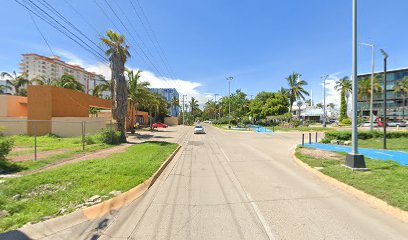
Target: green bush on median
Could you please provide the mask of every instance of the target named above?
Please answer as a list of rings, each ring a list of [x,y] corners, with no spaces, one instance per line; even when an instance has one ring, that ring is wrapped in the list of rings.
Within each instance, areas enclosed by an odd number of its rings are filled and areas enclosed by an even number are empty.
[[[347,141],[351,140],[352,135],[351,131],[330,131],[325,133],[325,138],[320,142],[325,143],[330,143],[331,140]],[[383,132],[377,131],[370,131],[366,132],[359,132],[358,135],[359,139],[363,140],[375,138],[379,138],[383,136]],[[397,138],[408,137],[408,132],[387,132],[387,138]]]

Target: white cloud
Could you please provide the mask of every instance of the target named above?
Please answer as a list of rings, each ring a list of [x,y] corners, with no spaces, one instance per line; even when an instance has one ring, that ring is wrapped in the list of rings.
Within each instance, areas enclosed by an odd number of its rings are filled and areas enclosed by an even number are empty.
[[[326,81],[326,104],[333,103],[337,106],[335,107],[339,107],[340,103],[340,94],[336,89],[335,91],[336,82],[340,79],[339,74],[341,73],[336,73],[332,74],[329,74],[329,76],[327,80]],[[323,89],[323,85],[324,87],[323,81],[320,85],[321,85]]]
[[[143,71],[141,75],[142,81],[148,81],[152,88],[176,88],[180,95],[180,101],[183,95],[187,95],[186,101],[190,101],[191,97],[195,97],[199,102],[201,107],[208,99],[214,97],[208,93],[205,94],[200,92],[199,89],[202,85],[201,83],[197,82],[179,79],[174,79],[166,77],[158,77],[153,73],[149,71]],[[95,64],[88,64],[82,59],[76,55],[70,52],[58,49],[54,52],[65,59],[69,64],[77,64],[83,67],[88,71],[103,75],[107,79],[111,79],[111,73],[110,69],[108,65],[100,62]],[[139,69],[132,69],[136,71]]]

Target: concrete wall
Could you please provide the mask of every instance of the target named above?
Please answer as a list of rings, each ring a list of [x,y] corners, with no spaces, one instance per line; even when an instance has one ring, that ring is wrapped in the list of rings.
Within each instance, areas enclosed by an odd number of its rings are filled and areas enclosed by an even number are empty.
[[[1,132],[6,135],[14,135],[27,134],[27,118],[23,117],[0,117],[0,132]]]
[[[178,119],[178,117],[165,117],[164,119],[164,123],[170,126],[178,125],[179,124]]]
[[[6,95],[0,95],[0,117],[26,117],[27,115],[27,97],[18,96]]]
[[[82,135],[82,121],[86,122],[85,123],[85,133],[91,135],[96,133],[100,130],[107,127],[108,123],[105,118],[99,118],[101,117],[96,118],[80,117],[53,117],[51,125],[51,133],[55,134],[62,137],[77,137]]]
[[[112,101],[91,96],[81,92],[68,89],[51,86],[39,85],[28,85],[28,120],[50,120],[55,117],[79,117],[88,118],[89,114],[89,107],[97,107],[110,109],[112,105]],[[42,135],[52,132],[52,126],[51,122],[45,122],[37,125],[37,134]],[[35,131],[31,122],[28,126],[28,132],[31,136]],[[67,134],[69,134],[68,130]]]

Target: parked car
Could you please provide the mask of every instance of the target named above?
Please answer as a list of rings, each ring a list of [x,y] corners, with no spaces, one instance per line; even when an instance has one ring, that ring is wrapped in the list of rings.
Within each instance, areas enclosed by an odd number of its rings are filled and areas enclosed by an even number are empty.
[[[205,131],[203,126],[199,125],[195,126],[194,130],[194,134],[205,134]]]
[[[392,127],[406,127],[406,123],[402,121],[396,121],[394,122],[387,122],[387,126]]]
[[[208,123],[210,124],[214,123],[210,120],[206,120],[204,121],[202,122],[204,123]]]
[[[370,122],[368,121],[364,122],[361,124],[361,127],[370,127]],[[378,127],[378,125],[375,121],[373,124],[373,127]]]
[[[152,126],[154,128],[166,128],[169,126],[163,123],[157,122],[158,123],[153,123]]]

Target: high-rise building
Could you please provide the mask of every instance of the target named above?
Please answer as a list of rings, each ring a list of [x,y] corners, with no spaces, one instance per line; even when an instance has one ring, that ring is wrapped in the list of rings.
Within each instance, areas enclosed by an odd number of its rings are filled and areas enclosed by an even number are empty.
[[[387,71],[387,87],[386,85],[387,101],[386,105],[387,107],[387,118],[394,120],[399,120],[403,118],[403,109],[407,104],[408,99],[406,99],[404,104],[404,97],[402,92],[395,92],[394,87],[399,81],[408,76],[408,68],[401,68]],[[373,113],[375,116],[382,117],[384,116],[383,105],[384,92],[382,91],[374,94],[373,109]],[[370,110],[370,99],[367,95],[365,97],[358,99],[358,114],[368,118]],[[378,82],[382,88],[384,87],[383,72],[376,72],[375,75],[379,75],[382,77],[378,77]],[[371,78],[371,73],[363,74],[357,76],[359,81],[364,78]],[[405,109],[405,114],[408,114],[406,111]]]
[[[96,74],[97,73],[86,71],[82,66],[69,64],[63,61],[57,56],[53,56],[47,57],[31,53],[27,54],[22,54],[22,60],[20,64],[20,69],[22,73],[26,72],[29,80],[40,77],[51,80],[55,79],[59,79],[62,75],[67,74],[74,76],[76,80],[85,86],[85,92],[90,94],[92,89],[97,85],[99,80],[104,78],[104,76]]]
[[[179,100],[179,95],[178,91],[174,88],[150,88],[149,90],[152,92],[157,93],[164,97],[169,104],[170,105],[169,109],[168,109],[171,116],[178,117],[178,116],[180,112],[180,107],[173,104],[172,103],[174,98],[175,98]]]

